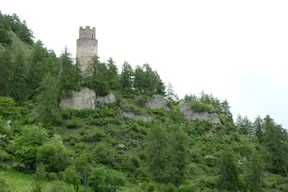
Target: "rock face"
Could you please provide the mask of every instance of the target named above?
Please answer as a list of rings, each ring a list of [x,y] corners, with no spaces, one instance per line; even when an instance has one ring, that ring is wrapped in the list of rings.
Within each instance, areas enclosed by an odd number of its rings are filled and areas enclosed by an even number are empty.
[[[153,119],[151,116],[147,115],[138,115],[134,112],[129,110],[124,110],[120,112],[120,116],[124,117],[125,118],[136,120],[146,121],[144,122],[152,121]]]
[[[92,90],[87,88],[83,88],[78,92],[73,92],[71,97],[69,97],[62,99],[59,105],[62,108],[81,109],[94,109],[95,107],[96,97],[96,93]]]
[[[164,96],[160,95],[153,95],[151,99],[146,103],[145,107],[152,109],[162,109],[160,108],[168,109],[166,105],[167,105],[167,101]]]
[[[96,106],[100,106],[104,104],[114,103],[116,102],[116,98],[114,94],[112,93],[111,93],[107,95],[102,97],[96,97]]]
[[[182,113],[183,114],[185,119],[192,121],[200,121],[205,122],[203,121],[209,122],[213,124],[221,124],[219,117],[217,113],[199,112],[192,110],[188,105],[183,102],[185,101],[180,101],[179,106],[180,104],[180,113]]]

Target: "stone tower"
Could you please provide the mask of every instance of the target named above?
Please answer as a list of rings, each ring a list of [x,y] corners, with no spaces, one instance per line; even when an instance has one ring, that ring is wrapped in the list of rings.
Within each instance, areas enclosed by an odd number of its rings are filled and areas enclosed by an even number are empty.
[[[80,69],[83,76],[87,76],[87,75],[91,74],[92,70],[91,60],[93,57],[98,55],[98,42],[95,36],[96,36],[96,31],[95,27],[91,28],[88,26],[84,27],[86,28],[80,27],[79,30],[79,37],[77,40],[77,48],[76,57],[79,63]],[[96,93],[92,90],[88,88],[84,87],[82,87],[80,91],[73,91],[73,94],[70,96],[62,99],[59,105],[61,108],[84,109],[94,109],[95,107],[96,97]]]
[[[91,60],[93,57],[98,55],[98,41],[96,38],[96,31],[95,27],[91,28],[89,27],[91,26],[86,26],[85,28],[81,27],[79,29],[79,37],[77,40],[77,44],[76,57],[78,60],[82,74],[85,76],[90,73],[91,73]]]

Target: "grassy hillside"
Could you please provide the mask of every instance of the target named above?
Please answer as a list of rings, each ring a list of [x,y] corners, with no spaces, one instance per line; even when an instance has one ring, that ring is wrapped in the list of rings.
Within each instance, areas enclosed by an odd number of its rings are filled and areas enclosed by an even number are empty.
[[[28,55],[32,52],[33,48],[33,46],[26,43],[21,40],[14,32],[10,31],[9,33],[11,36],[12,41],[12,45],[11,46],[14,51],[21,51]]]
[[[10,31],[9,32],[9,36],[11,37],[12,41],[11,47],[10,47],[13,51],[17,52],[21,51],[22,52],[26,55],[30,55],[33,49],[33,46],[26,43],[21,40],[14,32]],[[4,51],[5,50],[5,46],[4,46],[0,44],[0,51]]]
[[[34,184],[35,186],[35,180],[31,174],[27,174],[19,172],[6,171],[2,171],[1,173],[0,171],[0,178],[4,178],[4,179],[9,187],[9,190],[12,192],[31,192],[33,189]],[[52,190],[53,186],[53,182],[48,182],[48,181],[42,183],[43,187],[43,192],[48,192]],[[68,185],[64,186],[71,189],[71,191],[73,190],[71,186]]]

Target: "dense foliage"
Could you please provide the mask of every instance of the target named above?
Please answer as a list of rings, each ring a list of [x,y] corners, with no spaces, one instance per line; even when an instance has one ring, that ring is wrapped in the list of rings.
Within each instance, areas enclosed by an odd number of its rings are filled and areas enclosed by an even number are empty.
[[[92,61],[92,73],[84,78],[79,69],[79,62],[74,63],[66,48],[58,58],[53,51],[44,47],[43,42],[32,42],[32,33],[18,17],[0,14],[0,44],[7,48],[0,54],[0,171],[12,171],[33,174],[33,191],[43,191],[43,183],[49,181],[52,185],[50,191],[98,191],[102,192],[131,191],[151,192],[236,191],[288,191],[287,167],[288,163],[288,135],[286,130],[268,115],[251,120],[246,117],[238,116],[234,123],[229,104],[203,92],[199,96],[188,95],[183,99],[194,112],[217,113],[221,122],[217,125],[208,122],[188,121],[180,114],[179,100],[171,85],[165,85],[157,72],[147,64],[133,68],[128,62],[124,63],[120,71],[111,57],[108,61],[102,61],[96,56]],[[77,91],[84,86],[89,87],[102,96],[113,93],[117,96],[117,102],[100,106],[94,110],[82,110],[62,109],[58,106],[61,98],[71,95],[72,91]],[[26,55],[20,51],[16,52],[9,48],[12,42],[8,37],[11,30],[25,42],[33,46],[32,54]],[[167,110],[161,109],[153,110],[144,107],[145,101],[154,94],[164,95],[168,99]],[[124,109],[129,109],[138,114],[152,115],[155,120],[148,122],[121,118],[118,113]],[[0,178],[0,191],[9,191],[8,178]]]

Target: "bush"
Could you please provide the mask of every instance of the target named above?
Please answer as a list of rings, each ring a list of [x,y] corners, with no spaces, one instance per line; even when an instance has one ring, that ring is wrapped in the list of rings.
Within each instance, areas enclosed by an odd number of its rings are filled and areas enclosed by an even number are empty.
[[[8,190],[9,187],[5,180],[2,178],[0,178],[0,192],[9,192],[9,188]]]
[[[212,105],[203,103],[199,101],[193,100],[195,101],[191,101],[190,100],[189,105],[191,109],[196,111],[199,112],[214,112],[214,109]]]
[[[94,191],[104,191],[115,192],[119,190],[124,186],[126,182],[126,178],[124,174],[121,172],[113,170],[102,168],[104,167],[99,167],[101,168],[96,168],[92,170],[90,183]]]
[[[84,121],[80,119],[76,118],[72,117],[74,118],[65,121],[65,124],[66,128],[71,129],[77,128],[80,127],[84,127],[86,125]]]
[[[52,184],[52,186],[50,190],[48,191],[51,192],[69,192],[73,191],[72,187],[67,185],[65,182],[61,181],[54,181]]]
[[[48,178],[50,181],[54,181],[58,180],[58,178],[57,173],[53,172],[52,172],[48,174]]]
[[[195,185],[191,184],[186,184],[188,185],[180,185],[178,189],[177,188],[177,192],[196,192],[196,188]]]
[[[3,161],[9,161],[11,157],[10,156],[7,152],[0,149],[0,162]]]

